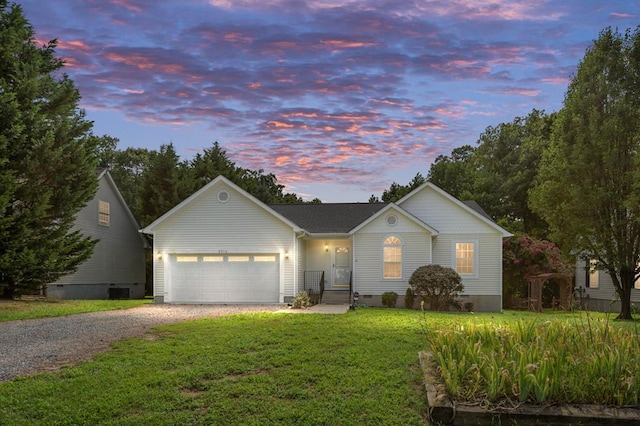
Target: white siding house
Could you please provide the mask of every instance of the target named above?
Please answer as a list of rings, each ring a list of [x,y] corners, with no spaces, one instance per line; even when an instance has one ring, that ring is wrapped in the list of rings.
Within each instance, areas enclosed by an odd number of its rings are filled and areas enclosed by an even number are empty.
[[[139,226],[120,193],[108,171],[103,170],[98,173],[98,189],[95,196],[76,216],[73,230],[79,230],[86,236],[99,240],[94,249],[93,255],[78,267],[77,271],[47,286],[47,297],[66,299],[106,299],[110,297],[141,298],[145,296],[145,254],[146,240],[138,231]]]
[[[457,269],[464,279],[466,301],[473,302],[477,310],[500,311],[502,304],[502,239],[511,235],[485,216],[476,206],[463,203],[428,182],[396,203],[285,204],[266,205],[220,176],[141,231],[152,236],[154,243],[154,294],[156,301],[168,303],[287,303],[302,289],[319,288],[326,292],[343,292],[348,302],[351,291],[359,291],[362,303],[380,305],[382,293],[393,291],[403,296],[408,286],[407,280],[418,267],[434,263]]]

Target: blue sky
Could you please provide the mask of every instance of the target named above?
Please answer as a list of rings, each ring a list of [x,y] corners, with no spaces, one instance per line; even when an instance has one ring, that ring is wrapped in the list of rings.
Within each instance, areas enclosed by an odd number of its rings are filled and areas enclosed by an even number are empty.
[[[394,182],[406,184],[420,171],[425,177],[434,158],[464,144],[474,145],[485,128],[528,114],[534,107],[549,112],[560,110],[567,86],[585,52],[602,29],[609,26],[624,31],[640,24],[640,2],[633,0],[437,0],[355,0],[351,1],[259,0],[18,0],[41,43],[57,37],[57,53],[67,61],[65,69],[82,94],[81,104],[98,135],[107,134],[120,139],[120,150],[129,146],[155,149],[172,141],[182,159],[187,159],[218,141],[237,165],[275,174],[287,190],[308,199],[319,198],[324,202],[366,202],[371,194],[379,195]]]

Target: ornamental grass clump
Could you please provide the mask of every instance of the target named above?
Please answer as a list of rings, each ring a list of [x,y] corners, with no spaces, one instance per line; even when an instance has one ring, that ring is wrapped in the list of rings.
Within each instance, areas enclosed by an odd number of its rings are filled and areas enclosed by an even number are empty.
[[[606,322],[588,319],[587,323],[574,323],[557,320],[542,323],[520,320],[508,325],[457,323],[450,327],[429,331],[427,340],[430,350],[434,355],[444,384],[449,394],[457,400],[494,404],[510,403],[514,405],[526,402],[542,404],[601,404],[613,406],[638,406],[640,402],[640,336],[638,332],[620,327],[615,328]]]

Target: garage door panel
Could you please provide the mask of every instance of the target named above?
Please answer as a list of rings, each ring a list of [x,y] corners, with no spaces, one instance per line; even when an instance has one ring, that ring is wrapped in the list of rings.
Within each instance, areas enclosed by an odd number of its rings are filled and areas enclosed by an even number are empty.
[[[169,301],[176,302],[221,303],[276,303],[279,299],[279,264],[277,255],[249,254],[210,255],[206,254],[196,256],[172,255],[171,286]],[[197,257],[197,261],[193,261],[193,257]]]

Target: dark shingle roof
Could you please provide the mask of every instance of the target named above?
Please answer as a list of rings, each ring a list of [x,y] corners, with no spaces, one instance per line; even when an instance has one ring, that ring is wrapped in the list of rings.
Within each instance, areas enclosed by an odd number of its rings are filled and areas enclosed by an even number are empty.
[[[467,201],[463,201],[463,203],[484,217],[488,219],[493,222],[495,221],[493,219],[476,201],[472,200],[465,200]]]
[[[313,233],[346,233],[360,224],[386,206],[386,203],[329,203],[325,204],[270,204],[269,206],[278,213],[308,232]]]

